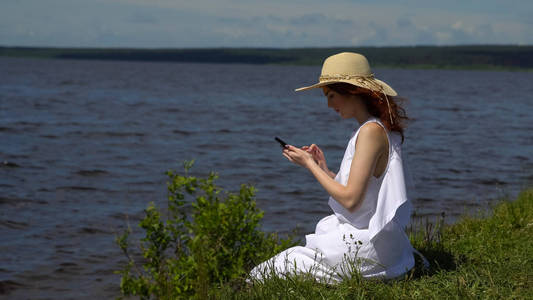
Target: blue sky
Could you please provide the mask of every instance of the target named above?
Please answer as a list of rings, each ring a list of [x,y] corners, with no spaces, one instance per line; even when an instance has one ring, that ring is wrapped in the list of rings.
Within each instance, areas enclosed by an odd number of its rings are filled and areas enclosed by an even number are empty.
[[[405,0],[361,1],[351,0],[322,1],[314,0],[274,0],[266,1],[244,0],[66,0],[0,0],[0,45],[5,46],[105,47],[172,48],[213,47],[311,47],[356,46],[439,45],[476,44],[506,44],[533,45],[533,1],[529,0],[443,0],[439,1]]]

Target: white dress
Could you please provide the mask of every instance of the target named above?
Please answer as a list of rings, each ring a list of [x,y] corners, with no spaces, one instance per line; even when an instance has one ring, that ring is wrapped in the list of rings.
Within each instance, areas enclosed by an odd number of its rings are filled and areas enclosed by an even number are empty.
[[[360,130],[367,122],[375,122],[381,125],[387,133],[389,144],[389,157],[386,169],[379,179],[371,175],[361,207],[352,213],[339,204],[334,198],[330,197],[328,203],[334,214],[321,219],[316,226],[315,233],[307,235],[305,247],[300,246],[289,248],[257,266],[250,273],[251,277],[260,280],[273,272],[279,275],[311,272],[316,279],[331,283],[340,281],[346,276],[350,276],[351,271],[355,266],[364,278],[378,278],[391,279],[402,275],[414,266],[413,249],[404,230],[409,221],[411,206],[407,193],[407,188],[401,152],[401,136],[395,132],[390,133],[377,118],[371,118],[361,125],[351,138],[349,142],[335,180],[343,185],[347,184],[352,160],[354,156],[357,137]]]

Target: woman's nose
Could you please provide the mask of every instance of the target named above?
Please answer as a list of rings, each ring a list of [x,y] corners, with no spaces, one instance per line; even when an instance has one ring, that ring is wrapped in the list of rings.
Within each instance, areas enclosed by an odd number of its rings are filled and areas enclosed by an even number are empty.
[[[328,107],[332,107],[332,102],[329,98],[327,101],[327,103]]]

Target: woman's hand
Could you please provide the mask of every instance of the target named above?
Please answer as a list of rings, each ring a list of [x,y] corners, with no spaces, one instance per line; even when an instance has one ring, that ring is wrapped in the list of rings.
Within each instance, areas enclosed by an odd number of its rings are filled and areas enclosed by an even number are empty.
[[[306,151],[311,154],[316,163],[324,170],[326,171],[327,170],[327,166],[325,157],[322,151],[316,144],[313,144],[309,146],[304,146],[303,145],[302,150]]]
[[[289,145],[287,145],[283,150],[283,154],[289,161],[304,167],[308,168],[310,163],[311,164],[316,163],[311,153],[305,150]]]
[[[304,146],[300,149],[296,147],[288,145],[283,151],[283,155],[290,161],[296,164],[300,165],[309,169],[311,163],[318,165],[330,178],[335,178],[336,174],[328,169],[326,162],[325,157],[322,151],[315,143],[310,146]]]
[[[311,154],[314,160],[320,168],[328,174],[331,178],[335,178],[336,174],[333,172],[331,172],[327,166],[326,160],[323,151],[315,144],[313,144],[309,146],[304,146],[303,145],[302,150],[306,151]]]

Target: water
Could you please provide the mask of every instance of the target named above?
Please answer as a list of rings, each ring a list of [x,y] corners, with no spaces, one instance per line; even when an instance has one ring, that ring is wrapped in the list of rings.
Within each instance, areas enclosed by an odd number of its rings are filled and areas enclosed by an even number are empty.
[[[290,164],[281,155],[274,135],[296,145],[316,143],[324,149],[331,170],[338,169],[347,139],[358,124],[354,121],[342,121],[335,112],[327,108],[325,99],[319,90],[294,94],[293,88],[315,83],[321,67],[81,61],[0,58],[0,228],[2,239],[0,250],[0,291],[8,298],[74,298],[79,299],[110,298],[118,295],[119,276],[112,273],[126,262],[114,242],[115,234],[123,229],[127,215],[134,228],[148,202],[165,203],[166,189],[164,172],[169,169],[180,170],[183,160],[196,159],[193,174],[204,175],[213,170],[220,174],[219,185],[235,191],[241,183],[253,184],[258,188],[257,205],[266,212],[263,224],[265,230],[287,232],[298,226],[304,232],[312,231],[317,221],[329,213],[326,194],[306,170]],[[397,70],[379,69],[374,72],[410,101],[405,105],[412,121],[406,133],[404,148],[417,190],[414,206],[419,217],[434,216],[444,211],[450,223],[460,215],[486,209],[489,201],[502,196],[514,196],[520,189],[533,183],[533,73],[425,70]]]

